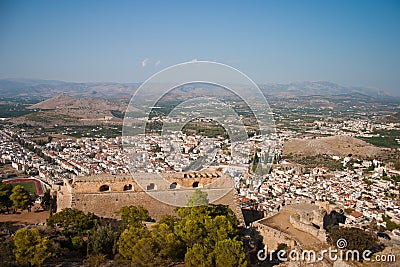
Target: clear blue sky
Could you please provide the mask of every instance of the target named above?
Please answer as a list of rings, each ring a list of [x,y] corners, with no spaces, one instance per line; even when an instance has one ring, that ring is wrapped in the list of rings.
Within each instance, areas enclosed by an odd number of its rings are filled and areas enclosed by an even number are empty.
[[[285,83],[293,81],[326,80],[345,85],[359,85],[388,90],[400,96],[400,1],[218,1],[30,1],[0,0],[0,78],[20,77],[25,78],[55,79],[69,81],[99,81],[140,82],[165,67],[193,59],[218,61],[240,69],[258,83],[272,82]]]

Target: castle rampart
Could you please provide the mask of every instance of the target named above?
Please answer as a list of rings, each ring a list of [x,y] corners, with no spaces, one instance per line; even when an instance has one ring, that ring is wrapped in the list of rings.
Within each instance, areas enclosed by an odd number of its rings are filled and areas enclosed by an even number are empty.
[[[76,177],[71,181],[65,180],[62,186],[54,185],[53,190],[57,192],[57,212],[65,208],[75,208],[87,212],[92,212],[99,216],[112,218],[116,218],[115,212],[124,206],[137,205],[143,206],[149,210],[150,216],[157,220],[166,214],[175,214],[175,206],[164,203],[151,196],[161,191],[161,194],[175,196],[173,195],[182,192],[183,187],[189,195],[197,188],[213,188],[217,185],[218,186],[227,184],[230,179],[227,175],[217,172],[213,173],[172,173],[165,174],[161,182],[156,176],[143,173],[138,174],[135,179],[130,175],[95,175],[83,177]],[[224,190],[226,193],[211,203],[227,205],[234,211],[240,222],[243,222],[243,216],[236,200],[236,192],[233,188],[227,187],[222,188],[209,191],[211,195],[218,190]],[[140,180],[140,184],[136,181]]]

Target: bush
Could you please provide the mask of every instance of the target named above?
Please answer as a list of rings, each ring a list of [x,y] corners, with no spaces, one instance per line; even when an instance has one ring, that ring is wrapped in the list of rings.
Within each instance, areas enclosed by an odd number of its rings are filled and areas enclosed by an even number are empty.
[[[347,242],[347,246],[342,249],[352,250],[356,250],[361,251],[370,250],[378,245],[378,241],[377,237],[372,235],[372,234],[358,228],[353,228],[334,226],[330,226],[328,234],[328,241],[331,245],[336,246],[339,239],[345,239]]]

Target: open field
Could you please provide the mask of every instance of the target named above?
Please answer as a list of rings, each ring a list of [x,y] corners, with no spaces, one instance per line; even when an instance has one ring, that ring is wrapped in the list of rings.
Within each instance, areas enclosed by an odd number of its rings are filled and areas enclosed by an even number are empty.
[[[12,186],[18,185],[22,185],[29,193],[37,195],[42,195],[43,193],[43,189],[41,184],[38,180],[27,178],[16,178],[12,179],[6,180],[3,182],[10,184],[14,185]]]
[[[33,211],[37,209],[41,210],[40,206],[38,205],[37,205],[32,208],[32,212],[27,212],[29,211],[25,210],[16,214],[0,214],[0,223],[4,223],[6,222],[10,224],[32,224],[45,223],[50,214],[49,211],[43,211],[35,212]]]
[[[36,186],[34,182],[28,181],[29,182],[24,182],[14,183],[13,186],[15,186],[19,185],[23,186],[26,191],[33,195],[36,195],[37,193]]]

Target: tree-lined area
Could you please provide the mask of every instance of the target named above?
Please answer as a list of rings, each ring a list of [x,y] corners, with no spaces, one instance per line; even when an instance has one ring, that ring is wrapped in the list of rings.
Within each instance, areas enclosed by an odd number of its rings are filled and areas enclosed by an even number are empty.
[[[33,204],[33,198],[25,188],[21,185],[17,185],[13,186],[14,185],[3,183],[5,182],[0,181],[0,213],[13,211],[14,213],[18,211],[26,210],[30,211]]]
[[[115,213],[121,218],[117,220],[101,218],[92,213],[87,213],[74,209],[65,209],[50,216],[45,227],[39,229],[35,228],[21,228],[7,238],[1,237],[0,254],[0,266],[26,265],[41,266],[59,260],[71,258],[79,259],[87,266],[99,266],[105,263],[111,263],[115,266],[171,266],[182,264],[186,266],[247,266],[247,260],[236,217],[228,207],[221,205],[206,205],[176,208],[176,216],[166,215],[157,223],[149,216],[149,212],[141,206],[132,206],[124,207]],[[6,231],[3,224],[1,231]]]

